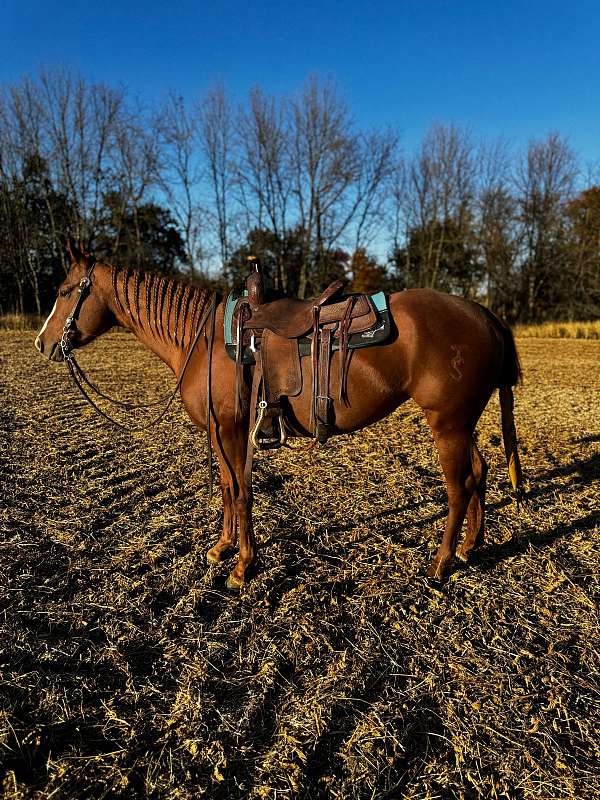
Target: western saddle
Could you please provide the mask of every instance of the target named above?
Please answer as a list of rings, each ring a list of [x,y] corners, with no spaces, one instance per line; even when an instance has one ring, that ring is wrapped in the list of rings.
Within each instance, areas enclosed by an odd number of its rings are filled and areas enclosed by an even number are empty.
[[[286,297],[266,302],[263,279],[257,259],[251,258],[255,268],[246,281],[246,289],[241,296],[233,292],[227,299],[225,314],[225,340],[228,353],[236,361],[236,416],[241,415],[243,403],[243,365],[255,364],[251,393],[249,449],[273,449],[286,444],[288,431],[297,433],[282,404],[282,399],[298,395],[302,390],[301,357],[310,355],[312,370],[311,431],[316,442],[324,443],[330,434],[334,421],[333,399],[330,395],[331,352],[339,351],[339,402],[348,403],[346,382],[351,350],[383,342],[389,335],[389,318],[384,295],[343,294],[344,281],[336,280],[316,299],[302,300]]]

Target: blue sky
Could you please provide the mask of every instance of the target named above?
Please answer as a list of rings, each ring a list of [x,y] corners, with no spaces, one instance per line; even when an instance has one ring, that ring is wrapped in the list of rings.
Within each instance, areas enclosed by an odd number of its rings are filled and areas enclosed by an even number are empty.
[[[476,136],[493,137],[503,135],[520,147],[531,137],[543,137],[550,129],[564,133],[584,161],[600,161],[600,0],[510,0],[450,2],[439,0],[357,1],[307,0],[303,3],[267,0],[249,4],[236,0],[226,2],[109,0],[97,3],[47,0],[3,0],[0,6],[0,82],[11,81],[42,66],[69,65],[91,80],[124,85],[151,104],[172,88],[193,99],[220,79],[240,100],[255,83],[271,93],[293,93],[311,71],[336,80],[360,126],[390,124],[401,130],[405,149],[411,150],[431,123],[452,121],[469,127]]]

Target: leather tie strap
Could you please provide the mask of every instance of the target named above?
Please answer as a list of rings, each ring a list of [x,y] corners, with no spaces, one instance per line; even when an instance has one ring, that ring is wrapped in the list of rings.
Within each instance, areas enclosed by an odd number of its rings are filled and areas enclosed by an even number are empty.
[[[244,335],[244,329],[245,307],[243,303],[238,308],[238,313],[236,325],[236,350],[235,373],[235,420],[241,418],[242,408],[241,394],[242,390],[243,366],[242,360],[244,345],[243,339]]]
[[[320,306],[325,304],[342,290],[346,284],[346,280],[338,280],[329,285],[322,294],[314,301],[316,305]]]
[[[319,329],[320,307],[316,305],[313,308],[311,351],[312,392],[311,400],[310,429],[316,431],[316,409],[318,393],[318,351]]]
[[[351,295],[348,299],[344,313],[340,325],[339,338],[340,336],[339,353],[339,401],[348,405],[347,390],[347,375],[349,348],[349,330],[352,319],[352,312],[354,299]]]
[[[254,371],[251,394],[250,407],[249,432],[247,443],[247,449],[245,469],[244,473],[245,477],[246,487],[251,491],[252,481],[252,473],[254,450],[254,446],[252,440],[252,434],[256,426],[257,408],[259,391],[262,381],[262,360],[258,358]]]
[[[331,399],[329,396],[329,380],[332,334],[331,329],[323,329],[320,333],[319,358],[318,369],[318,392],[316,400],[315,417],[316,421],[315,428],[315,437],[320,444],[325,443],[329,435],[330,419],[330,409]]]

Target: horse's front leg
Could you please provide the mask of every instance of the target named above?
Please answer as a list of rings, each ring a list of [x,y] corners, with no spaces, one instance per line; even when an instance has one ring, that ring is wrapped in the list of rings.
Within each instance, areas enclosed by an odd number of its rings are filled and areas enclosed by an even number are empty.
[[[226,469],[225,471],[220,464],[220,482],[222,497],[223,509],[222,530],[218,540],[213,547],[209,549],[206,555],[207,561],[214,564],[220,562],[224,556],[229,551],[236,547],[237,541],[237,531],[235,521],[234,505],[230,482],[227,478]]]
[[[228,578],[226,584],[228,589],[239,590],[245,582],[245,572],[254,562],[256,555],[256,544],[253,531],[252,514],[252,486],[247,486],[242,478],[239,492],[234,501],[235,513],[239,537],[239,557],[238,562]]]
[[[219,463],[224,506],[223,531],[217,543],[207,552],[207,559],[213,563],[220,560],[225,551],[235,546],[237,538],[239,545],[239,558],[227,581],[227,588],[239,590],[245,582],[246,569],[255,561],[256,547],[252,522],[252,493],[251,478],[247,483],[245,475],[247,444],[247,429],[242,425],[233,424],[229,426],[221,426],[214,432],[213,440]]]

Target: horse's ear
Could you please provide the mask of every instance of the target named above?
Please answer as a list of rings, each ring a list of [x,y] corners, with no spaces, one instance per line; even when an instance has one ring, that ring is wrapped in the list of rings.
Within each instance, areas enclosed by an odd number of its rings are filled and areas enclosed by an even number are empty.
[[[87,259],[91,258],[91,254],[86,245],[80,240],[78,242],[78,248],[85,259]]]
[[[73,263],[80,263],[83,254],[81,250],[78,246],[76,242],[69,236],[67,239],[67,250],[71,259]]]

